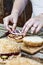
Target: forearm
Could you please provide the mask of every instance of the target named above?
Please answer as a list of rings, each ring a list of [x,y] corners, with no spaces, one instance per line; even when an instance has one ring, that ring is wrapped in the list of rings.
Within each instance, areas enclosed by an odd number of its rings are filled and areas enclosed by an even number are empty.
[[[12,12],[10,13],[14,14],[15,12],[19,14],[17,15],[20,15],[24,9],[26,5],[28,0],[15,0],[13,5]]]

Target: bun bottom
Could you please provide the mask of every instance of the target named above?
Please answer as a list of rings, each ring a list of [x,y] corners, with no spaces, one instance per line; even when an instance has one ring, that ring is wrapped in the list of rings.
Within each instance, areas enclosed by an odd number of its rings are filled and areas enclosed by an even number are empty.
[[[43,43],[42,42],[38,43],[36,42],[32,43],[34,42],[28,42],[24,41],[22,42],[26,44],[25,45],[33,47],[37,47],[42,46]]]

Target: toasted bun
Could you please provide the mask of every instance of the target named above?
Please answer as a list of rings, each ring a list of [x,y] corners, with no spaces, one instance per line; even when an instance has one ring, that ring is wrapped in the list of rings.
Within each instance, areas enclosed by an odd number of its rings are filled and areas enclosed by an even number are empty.
[[[19,45],[14,41],[14,39],[7,38],[3,38],[1,39],[0,40],[0,54],[4,54],[11,53],[16,53],[20,51]]]
[[[23,38],[23,42],[27,45],[32,46],[41,46],[43,43],[43,39],[41,37],[37,36],[27,36]]]
[[[10,34],[7,36],[13,39],[17,42],[22,42],[22,37],[23,39],[22,35],[18,35]]]
[[[36,61],[32,60],[28,58],[20,57],[16,58],[14,58],[10,60],[9,59],[6,63],[6,65],[42,65],[42,64]]]

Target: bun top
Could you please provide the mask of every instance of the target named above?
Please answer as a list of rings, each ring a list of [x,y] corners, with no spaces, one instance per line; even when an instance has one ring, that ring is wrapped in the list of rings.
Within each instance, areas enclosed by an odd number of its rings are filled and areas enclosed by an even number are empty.
[[[19,51],[19,46],[13,39],[7,38],[3,38],[1,39],[0,40],[0,54],[13,53],[15,53]]]
[[[39,43],[43,42],[43,39],[41,37],[37,36],[27,36],[23,38],[23,41],[29,42],[33,42],[34,44],[34,42]]]

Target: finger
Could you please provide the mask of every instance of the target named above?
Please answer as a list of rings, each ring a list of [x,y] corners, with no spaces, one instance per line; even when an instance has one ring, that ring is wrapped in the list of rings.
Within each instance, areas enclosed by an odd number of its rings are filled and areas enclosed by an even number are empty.
[[[23,36],[25,36],[28,30],[27,26],[23,33]]]
[[[6,30],[7,30],[11,33],[12,33],[11,29],[8,25],[7,23],[5,26]]]
[[[37,28],[38,24],[39,23],[34,23],[32,28],[31,29],[31,33],[34,33],[36,28]]]
[[[13,20],[13,24],[12,31],[14,31],[16,27],[17,23],[17,18],[14,18]]]
[[[22,30],[22,34],[29,23],[28,20],[24,25]]]
[[[37,27],[39,23],[35,22],[37,23],[34,23],[33,27]]]
[[[36,33],[38,33],[42,27],[42,25],[39,25],[36,29]]]
[[[27,31],[31,28],[34,23],[35,22],[30,22],[26,25],[28,26],[24,29],[23,33],[27,33]]]
[[[12,30],[8,27],[10,26],[6,25],[6,29],[10,32],[8,33],[12,33]]]
[[[9,19],[8,18],[4,18],[3,20],[4,24],[4,26],[10,33],[11,31],[11,30],[8,25],[9,21]]]
[[[13,32],[16,28],[16,23],[14,23],[12,29]]]
[[[32,27],[31,30],[31,34],[33,34],[36,28],[34,27]]]
[[[30,20],[26,22],[23,27],[22,31],[23,33],[25,29],[30,22]]]
[[[33,24],[33,22],[30,22],[25,29],[23,33],[23,35],[26,35],[27,32]]]
[[[22,30],[22,32],[25,32],[27,26],[28,28],[28,29],[32,26],[34,21],[32,20],[31,20],[27,21],[27,22],[24,26]],[[31,23],[31,21],[32,21],[32,22]]]

